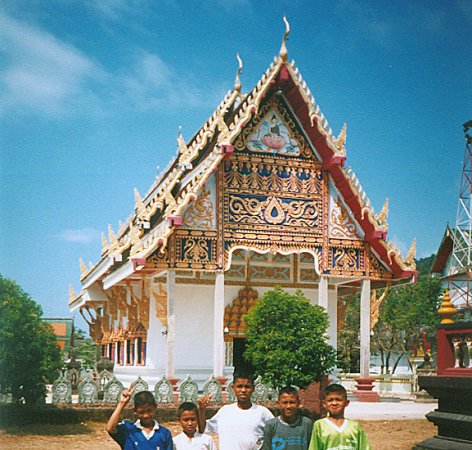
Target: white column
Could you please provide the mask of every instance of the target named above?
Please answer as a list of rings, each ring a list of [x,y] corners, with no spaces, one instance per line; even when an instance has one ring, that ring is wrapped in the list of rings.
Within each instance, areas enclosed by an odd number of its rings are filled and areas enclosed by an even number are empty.
[[[167,324],[166,347],[166,376],[168,379],[174,377],[175,370],[174,367],[174,358],[175,336],[175,314],[174,310],[175,296],[175,272],[170,269],[167,273],[167,293],[168,297],[167,308]]]
[[[329,278],[321,276],[320,279],[318,287],[318,305],[321,306],[327,310],[328,310],[328,279]]]
[[[370,361],[370,284],[370,280],[363,280],[361,284],[360,313],[360,373],[361,377],[369,377]]]
[[[333,286],[328,292],[328,310],[327,310],[329,317],[329,326],[327,332],[329,338],[329,342],[333,347],[337,348],[337,296],[338,292],[337,290],[337,286]]]
[[[214,304],[214,324],[213,347],[213,373],[215,377],[223,377],[223,372],[225,356],[224,335],[224,272],[217,272],[215,281]]]

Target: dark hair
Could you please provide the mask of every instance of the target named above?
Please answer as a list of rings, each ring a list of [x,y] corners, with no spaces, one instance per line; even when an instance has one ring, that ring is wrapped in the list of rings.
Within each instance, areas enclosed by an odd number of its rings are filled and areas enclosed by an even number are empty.
[[[345,388],[342,385],[333,383],[327,386],[324,392],[324,394],[323,398],[325,398],[328,394],[333,393],[342,393],[347,400],[347,392]]]
[[[242,371],[237,370],[239,371],[235,371],[233,375],[233,384],[235,383],[237,379],[246,379],[250,381],[253,386],[254,384],[254,375],[251,373],[246,371],[240,370]]]
[[[179,419],[184,411],[194,411],[197,415],[198,418],[198,408],[196,404],[191,402],[183,402],[179,407],[177,412],[178,416]]]
[[[282,394],[286,394],[295,395],[297,398],[299,395],[298,390],[296,387],[290,386],[286,386],[282,388],[281,388],[278,394],[279,399]]]
[[[134,408],[136,409],[141,406],[147,404],[156,405],[156,401],[154,395],[149,391],[141,391],[137,393],[136,393],[134,397]]]

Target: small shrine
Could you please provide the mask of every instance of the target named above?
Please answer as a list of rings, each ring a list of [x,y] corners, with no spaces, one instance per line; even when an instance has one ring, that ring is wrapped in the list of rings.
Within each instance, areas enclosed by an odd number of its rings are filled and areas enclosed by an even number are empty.
[[[129,219],[116,230],[109,226],[107,237],[103,236],[102,258],[88,269],[81,260],[81,290],[78,295],[71,289],[70,310],[80,311],[90,328],[90,334],[102,350],[102,356],[113,361],[116,378],[125,385],[140,376],[152,387],[164,376],[171,381],[186,379],[188,374],[201,385],[211,374],[217,379],[230,377],[235,367],[244,367],[245,327],[242,317],[266,291],[278,285],[290,291],[301,289],[312,302],[326,308],[330,318],[329,339],[336,346],[337,327],[342,327],[343,295],[361,291],[361,375],[369,377],[371,323],[375,320],[379,302],[374,290],[413,279],[416,275],[414,260],[415,243],[404,258],[388,238],[388,202],[376,213],[353,170],[346,165],[347,125],[335,135],[294,62],[289,62],[286,45],[289,28],[286,22],[287,29],[279,53],[252,90],[243,94],[240,78],[243,63],[240,59],[235,83],[213,114],[189,141],[178,135],[176,156],[143,196],[135,188],[135,208]]]

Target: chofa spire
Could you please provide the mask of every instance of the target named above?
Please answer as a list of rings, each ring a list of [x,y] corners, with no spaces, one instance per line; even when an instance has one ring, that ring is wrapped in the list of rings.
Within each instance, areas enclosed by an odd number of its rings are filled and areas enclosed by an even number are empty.
[[[234,90],[238,92],[240,92],[242,87],[240,77],[242,71],[243,65],[243,64],[240,56],[238,52],[236,56],[238,63],[238,68],[235,80],[234,86]]]
[[[286,29],[282,42],[281,47],[279,53],[280,58],[284,61],[287,61],[288,55],[288,51],[286,45],[286,41],[288,37],[290,30],[290,26],[285,16],[284,15],[283,19],[285,23]]]

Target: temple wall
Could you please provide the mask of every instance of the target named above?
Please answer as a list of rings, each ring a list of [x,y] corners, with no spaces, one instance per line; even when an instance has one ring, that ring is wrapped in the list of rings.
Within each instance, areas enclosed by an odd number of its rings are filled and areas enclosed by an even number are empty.
[[[165,330],[161,322],[156,315],[156,306],[154,298],[151,298],[150,303],[150,311],[149,326],[147,338],[147,344],[146,367],[156,370],[161,374],[165,374],[166,352],[166,337],[163,333]]]
[[[177,284],[175,295],[175,351],[174,355],[175,369],[175,377],[183,379],[190,373],[193,379],[197,380],[202,377],[205,381],[212,373],[213,357],[213,323],[214,285]]]
[[[174,357],[175,377],[182,380],[189,374],[201,385],[213,372],[213,325],[214,285],[180,284],[175,286],[175,344]],[[126,385],[136,380],[139,375],[147,381],[153,390],[154,384],[166,373],[166,340],[165,329],[156,315],[156,307],[153,299],[151,299],[150,308],[150,324],[147,337],[147,344],[146,365],[138,367],[115,366],[115,372],[118,378]],[[328,313],[330,317],[330,325],[328,330],[329,340],[332,345],[336,347],[336,319],[337,293],[336,289],[328,289]],[[232,303],[238,296],[239,291],[244,285],[225,285],[225,306]],[[312,304],[318,304],[318,289],[302,289],[304,294]],[[269,286],[255,286],[260,299],[266,291],[273,288]],[[225,375],[230,376],[232,372],[232,367],[225,367]],[[296,288],[287,288],[287,292],[294,293]]]

